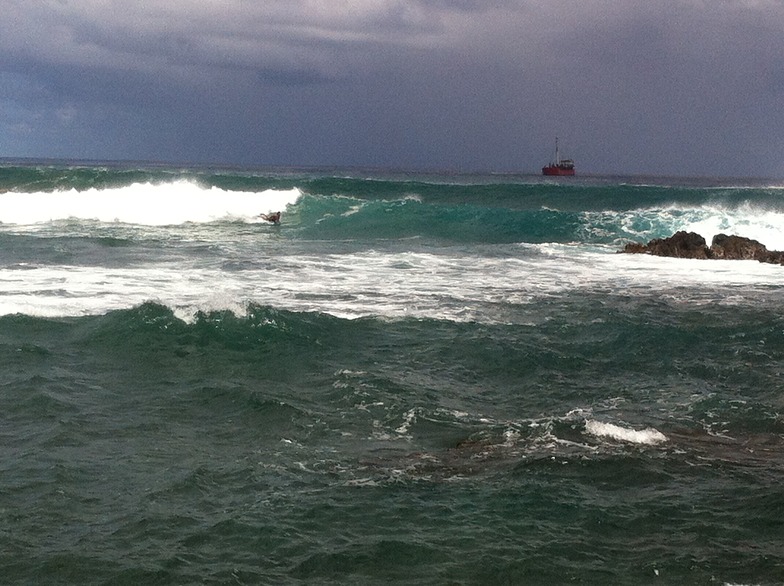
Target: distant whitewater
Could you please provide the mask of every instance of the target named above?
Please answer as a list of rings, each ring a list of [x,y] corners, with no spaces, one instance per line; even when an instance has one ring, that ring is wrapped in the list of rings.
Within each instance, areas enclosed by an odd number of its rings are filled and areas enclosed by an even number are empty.
[[[178,180],[166,184],[136,183],[127,186],[111,188],[27,193],[4,193],[0,199],[0,217],[4,224],[37,224],[59,220],[94,220],[106,223],[121,223],[159,226],[222,221],[246,221],[258,218],[261,213],[270,213],[295,203],[302,193],[297,189],[283,190],[265,190],[261,192],[234,192],[214,187],[206,189],[194,181]]]
[[[784,360],[783,267],[748,261],[697,261],[617,253],[626,244],[693,230],[708,239],[720,232],[757,239],[771,249],[784,250],[783,186],[753,181],[533,177],[220,168],[8,161],[0,167],[0,396],[5,451],[0,486],[4,527],[0,557],[7,583],[406,583],[782,583],[784,579],[777,508],[784,499],[784,431],[781,371]],[[260,214],[282,211],[279,226],[262,220]]]

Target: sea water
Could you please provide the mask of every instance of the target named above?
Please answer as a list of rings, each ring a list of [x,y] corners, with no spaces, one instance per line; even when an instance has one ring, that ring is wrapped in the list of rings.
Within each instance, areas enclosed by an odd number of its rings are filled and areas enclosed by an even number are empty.
[[[784,582],[784,308],[784,267],[748,261],[693,260],[618,254],[623,245],[691,230],[710,240],[718,232],[755,238],[771,249],[784,250],[784,191],[780,182],[711,179],[565,178],[320,170],[187,168],[130,164],[6,161],[0,168],[0,561],[2,583],[79,584],[560,584],[774,584]],[[258,215],[281,210],[281,225],[265,223]]]

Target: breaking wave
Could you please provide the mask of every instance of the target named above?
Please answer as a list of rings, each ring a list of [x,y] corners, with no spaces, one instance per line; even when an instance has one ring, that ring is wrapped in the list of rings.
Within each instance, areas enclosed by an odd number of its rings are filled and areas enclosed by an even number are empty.
[[[609,423],[605,423],[594,420],[587,420],[585,426],[586,432],[597,437],[604,437],[623,442],[636,444],[653,445],[662,443],[667,441],[667,437],[656,429],[650,428],[646,428],[642,430],[636,430]]]
[[[22,192],[9,192],[0,194],[0,221],[4,224],[28,225],[63,220],[92,220],[102,222],[160,226],[223,221],[251,221],[260,214],[284,209],[298,200],[302,193],[296,188],[286,190],[270,189],[258,192],[231,191],[215,187],[204,187],[189,180],[177,180],[161,184],[141,183],[109,188],[26,193]]]

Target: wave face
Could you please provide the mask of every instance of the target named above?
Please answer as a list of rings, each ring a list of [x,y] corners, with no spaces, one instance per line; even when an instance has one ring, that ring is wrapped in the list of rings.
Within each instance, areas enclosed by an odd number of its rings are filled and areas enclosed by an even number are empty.
[[[784,436],[782,267],[749,261],[699,261],[616,254],[624,244],[693,229],[709,239],[719,231],[756,238],[772,249],[784,249],[781,187],[752,182],[580,178],[553,182],[536,177],[420,175],[299,170],[257,170],[9,162],[0,168],[0,414],[3,437],[0,520],[0,560],[8,583],[488,583],[781,583],[780,523],[774,514],[784,500]],[[266,223],[258,214],[282,210],[280,226]]]
[[[704,185],[633,185],[596,180],[559,184],[534,182],[523,177],[514,182],[485,177],[431,178],[334,178],[302,173],[257,174],[211,170],[123,169],[83,167],[6,167],[0,167],[0,187],[6,190],[0,198],[0,221],[4,225],[33,225],[62,220],[93,220],[101,222],[159,226],[226,221],[255,222],[260,214],[285,209],[290,213],[289,227],[299,229],[303,237],[334,239],[382,239],[421,238],[470,243],[580,243],[617,245],[625,241],[666,237],[679,230],[699,231],[709,240],[719,232],[737,233],[766,242],[771,249],[784,248],[780,227],[784,218],[780,186],[744,185],[717,186],[707,180]]]

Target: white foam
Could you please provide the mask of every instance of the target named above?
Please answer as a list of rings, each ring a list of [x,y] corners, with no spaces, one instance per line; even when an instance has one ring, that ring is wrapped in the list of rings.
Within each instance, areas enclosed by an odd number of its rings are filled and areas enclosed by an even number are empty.
[[[678,231],[696,232],[705,238],[708,246],[716,234],[737,235],[757,240],[762,243],[770,250],[784,250],[784,212],[759,205],[746,203],[738,206],[727,206],[716,204],[705,204],[694,208],[681,205],[618,211],[585,212],[587,225],[597,227],[590,229],[594,233],[599,233],[604,224],[612,225],[619,222],[631,238],[645,242],[661,234],[670,235]]]
[[[206,188],[191,181],[181,180],[162,184],[142,183],[116,188],[27,193],[7,192],[0,195],[0,223],[28,225],[68,219],[78,219],[158,226],[210,222],[221,220],[251,220],[260,214],[281,210],[296,202],[302,194],[298,189],[255,192],[227,191],[216,187]]]
[[[601,422],[594,420],[586,420],[585,427],[586,432],[597,437],[605,437],[620,441],[637,444],[654,445],[667,441],[667,437],[656,429],[652,428],[648,428],[641,430],[635,430],[622,427],[614,424]]]
[[[784,250],[784,213],[774,210],[770,210],[747,204],[730,210],[714,206],[705,206],[701,209],[706,216],[702,218],[696,218],[687,222],[679,229],[696,232],[704,237],[709,246],[715,235],[722,233],[730,235],[737,235],[757,240],[763,244],[770,250]]]
[[[403,417],[404,421],[399,427],[395,429],[395,432],[401,435],[406,435],[409,433],[410,427],[416,420],[416,409],[410,409]]]
[[[265,232],[226,239],[226,232],[218,229],[214,246],[248,262],[239,270],[223,270],[221,251],[215,258],[189,254],[134,259],[132,267],[48,265],[0,268],[0,315],[14,313],[52,317],[79,316],[129,308],[150,300],[165,304],[183,318],[198,311],[229,309],[241,314],[250,302],[282,309],[321,312],[344,318],[375,316],[394,319],[408,317],[492,323],[531,323],[541,319],[526,309],[533,301],[570,292],[602,292],[623,295],[651,295],[668,302],[743,304],[754,298],[765,302],[784,288],[784,271],[780,266],[748,261],[703,261],[620,254],[611,249],[586,251],[584,247],[565,245],[526,245],[519,257],[466,257],[462,252],[433,254],[408,252],[363,251],[354,253],[309,255],[296,251],[263,258],[259,257],[259,240],[270,236]],[[199,232],[200,238],[213,238],[213,234]]]

